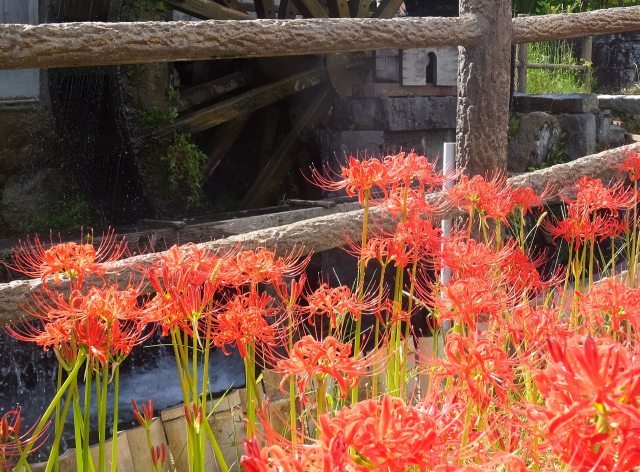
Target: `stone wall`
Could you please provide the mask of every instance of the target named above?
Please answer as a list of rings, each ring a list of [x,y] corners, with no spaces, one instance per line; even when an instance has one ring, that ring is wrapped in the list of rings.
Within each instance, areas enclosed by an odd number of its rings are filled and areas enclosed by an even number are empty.
[[[612,124],[612,115],[609,109],[600,108],[597,94],[550,94],[544,95],[516,94],[513,103],[513,112],[509,128],[509,172],[522,172],[563,162],[571,161],[583,156],[624,144],[624,130]]]
[[[593,43],[593,63],[596,67],[595,74],[598,89],[602,90],[619,89],[640,81],[640,32],[629,32],[611,35],[595,36]]]

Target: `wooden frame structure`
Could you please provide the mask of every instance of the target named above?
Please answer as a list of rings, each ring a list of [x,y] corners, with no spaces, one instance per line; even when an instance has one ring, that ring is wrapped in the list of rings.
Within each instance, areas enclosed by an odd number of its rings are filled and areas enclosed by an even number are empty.
[[[621,32],[640,29],[640,6],[609,9],[583,13],[511,18],[511,0],[460,0],[460,16],[456,18],[400,18],[388,19],[332,18],[289,20],[214,20],[194,22],[73,23],[30,25],[0,25],[0,69],[106,65],[166,61],[310,54],[443,45],[462,46],[458,74],[457,153],[469,174],[506,168],[511,44]],[[309,250],[326,250],[340,245],[344,235],[360,231],[360,219],[357,212],[338,218],[334,215],[312,219],[207,243],[210,248],[224,248],[240,244],[274,246],[281,250],[303,245]],[[599,174],[622,160],[625,150],[612,150],[571,163],[529,174],[514,181],[516,185],[537,185],[541,182],[549,182],[561,186],[582,175]],[[38,288],[39,281],[18,281],[0,285],[0,321],[14,321],[30,292]],[[158,255],[142,256],[137,262],[153,262]]]

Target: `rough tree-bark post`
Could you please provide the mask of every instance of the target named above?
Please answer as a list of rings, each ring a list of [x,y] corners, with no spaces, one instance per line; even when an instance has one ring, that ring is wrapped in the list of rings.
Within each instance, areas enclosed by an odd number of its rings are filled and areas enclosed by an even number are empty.
[[[456,153],[459,165],[466,167],[465,173],[469,175],[482,174],[495,169],[506,170],[507,158],[507,132],[508,128],[512,21],[511,16],[511,0],[460,0],[460,15],[470,14],[475,15],[481,30],[481,41],[475,45],[460,48],[458,75],[457,128],[456,137]]]

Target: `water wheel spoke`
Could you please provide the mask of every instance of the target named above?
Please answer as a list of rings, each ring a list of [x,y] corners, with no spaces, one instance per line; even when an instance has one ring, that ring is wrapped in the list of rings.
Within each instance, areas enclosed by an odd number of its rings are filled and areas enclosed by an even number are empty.
[[[350,12],[352,17],[357,18],[369,17],[369,12],[371,0],[349,0]]]
[[[252,81],[253,76],[249,69],[243,69],[217,79],[183,89],[180,93],[180,97],[176,109],[180,112],[193,108],[223,95],[237,90],[249,85]]]
[[[323,7],[318,0],[292,0],[296,6],[302,13],[305,17],[320,18],[328,18],[329,16],[327,12]]]
[[[382,0],[375,12],[373,17],[384,19],[392,18],[396,13],[402,4],[404,0]]]
[[[225,157],[229,153],[236,142],[249,119],[249,115],[242,116],[223,124],[216,129],[212,137],[209,139],[206,153],[208,157],[203,170],[204,180],[208,179],[215,171]]]
[[[290,151],[304,129],[312,123],[326,111],[322,105],[328,93],[328,89],[324,88],[317,92],[292,129],[276,148],[268,162],[263,167],[241,203],[241,208],[255,208],[266,204],[295,162],[296,155]]]
[[[247,115],[276,102],[290,95],[317,85],[326,80],[324,67],[317,67],[312,69],[286,77],[273,83],[262,86],[181,117],[173,124],[150,132],[139,137],[140,140],[159,139],[170,135],[174,132],[184,132],[193,134],[202,132],[243,115]]]
[[[329,0],[328,4],[329,8],[330,15],[333,17],[337,17],[344,18],[350,17],[350,10],[348,0]]]
[[[248,14],[226,6],[221,5],[211,0],[167,0],[168,4],[175,9],[184,13],[203,19],[230,20],[247,20],[252,18]]]
[[[277,17],[278,10],[275,5],[273,0],[255,0],[256,11],[258,18],[268,18],[272,19]]]

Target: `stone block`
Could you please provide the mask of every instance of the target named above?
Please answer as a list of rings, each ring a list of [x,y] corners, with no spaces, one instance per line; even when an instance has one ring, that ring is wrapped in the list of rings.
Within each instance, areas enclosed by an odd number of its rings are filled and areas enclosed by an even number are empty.
[[[438,169],[440,168],[443,151],[443,143],[448,142],[455,142],[455,129],[449,129],[424,130],[414,131],[386,131],[384,135],[385,139],[385,149],[387,153],[396,153],[402,151],[409,151],[413,150],[418,153],[427,156],[432,160],[437,161]]]
[[[633,115],[640,114],[640,95],[598,95],[599,107]]]
[[[580,157],[596,153],[596,118],[594,114],[590,113],[583,114],[561,114],[557,116],[559,125],[562,129],[565,136],[564,142],[568,160],[574,160]]]
[[[384,131],[344,131],[322,130],[316,134],[319,143],[321,160],[325,164],[329,165],[330,168],[336,169],[339,163],[344,163],[346,156],[353,155],[361,156],[368,155],[380,155],[384,149]]]
[[[514,111],[522,113],[528,113],[538,111],[554,114],[560,114],[564,113],[573,114],[581,114],[588,113],[598,108],[598,96],[594,94],[533,94],[515,93],[513,102],[514,106]]]
[[[378,120],[383,129],[391,131],[422,130],[450,128],[455,128],[456,118],[456,97],[389,97],[380,99],[381,106]]]
[[[508,169],[512,172],[525,172],[529,167],[541,165],[548,157],[550,152],[559,145],[562,130],[556,116],[543,112],[517,113],[511,118],[512,128],[509,139],[508,152]]]

